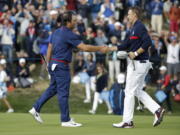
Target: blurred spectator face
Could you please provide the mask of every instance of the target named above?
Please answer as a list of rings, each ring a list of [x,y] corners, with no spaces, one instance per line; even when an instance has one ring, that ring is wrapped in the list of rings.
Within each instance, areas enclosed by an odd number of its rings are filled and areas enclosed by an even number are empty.
[[[114,35],[112,38],[111,36],[111,43],[113,44],[117,44],[117,39]]]
[[[29,7],[29,11],[33,12],[34,10],[35,12],[35,6],[34,5],[30,5]]]
[[[155,48],[158,48],[159,46],[159,38],[156,38],[154,41]]]
[[[47,10],[52,10],[52,5],[53,4],[49,3],[47,5]]]
[[[105,3],[108,3],[106,4],[110,3],[110,0],[105,0]]]
[[[100,74],[104,72],[104,70],[103,66],[99,66],[101,65],[97,66],[97,70],[98,74]]]
[[[102,37],[104,34],[102,30],[98,29],[97,31],[97,35],[98,37]]]
[[[9,25],[9,21],[10,20],[6,19],[3,21],[3,25],[8,26]]]
[[[90,27],[89,26],[86,30],[87,35],[92,33],[92,28]]]
[[[17,9],[13,7],[11,10],[12,14],[16,14],[17,10]]]
[[[87,59],[88,61],[92,61],[93,59],[93,55],[92,54],[88,54]]]
[[[166,73],[166,70],[160,70],[160,74],[163,75]]]
[[[31,21],[29,24],[30,29],[31,28],[35,26],[35,23]]]
[[[177,37],[176,36],[172,36],[171,35],[170,40],[172,43],[172,45],[176,45],[177,41]]]
[[[18,11],[22,11],[23,9],[21,4],[18,4],[17,7]]]

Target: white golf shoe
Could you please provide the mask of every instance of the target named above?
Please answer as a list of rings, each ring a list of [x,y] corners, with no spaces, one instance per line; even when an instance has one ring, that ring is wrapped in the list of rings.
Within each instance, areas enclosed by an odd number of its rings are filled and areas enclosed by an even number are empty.
[[[165,111],[165,109],[161,108],[160,108],[155,112],[155,116],[153,124],[154,127],[159,126],[157,125],[161,124],[162,120],[163,122],[163,118]]]
[[[128,123],[125,122],[115,123],[114,122],[113,127],[120,128],[134,128],[134,123],[132,121]]]
[[[36,111],[34,107],[30,110],[29,109],[29,113],[33,116],[36,121],[42,124],[43,122],[42,118],[41,118],[39,113]]]
[[[81,127],[83,125],[80,123],[76,123],[72,118],[70,121],[66,122],[61,122],[61,126],[64,127]]]

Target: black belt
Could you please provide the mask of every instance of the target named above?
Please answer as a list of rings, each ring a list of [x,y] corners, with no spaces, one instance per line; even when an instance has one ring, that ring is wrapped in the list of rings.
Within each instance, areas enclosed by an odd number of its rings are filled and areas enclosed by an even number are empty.
[[[147,63],[147,61],[145,60],[139,60],[140,63]]]

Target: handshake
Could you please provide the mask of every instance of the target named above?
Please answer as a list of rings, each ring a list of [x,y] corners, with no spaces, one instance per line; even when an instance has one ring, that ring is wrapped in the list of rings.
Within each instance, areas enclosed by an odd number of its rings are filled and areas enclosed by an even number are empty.
[[[99,46],[101,47],[99,51],[102,53],[106,53],[114,51],[117,51],[117,47],[115,46],[111,47],[105,46]]]

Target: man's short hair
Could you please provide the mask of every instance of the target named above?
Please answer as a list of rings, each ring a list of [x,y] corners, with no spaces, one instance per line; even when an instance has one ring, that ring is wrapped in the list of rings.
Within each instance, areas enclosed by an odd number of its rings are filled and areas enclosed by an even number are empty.
[[[140,7],[134,6],[136,7],[130,7],[129,10],[133,11],[133,14],[134,12],[139,20],[141,17],[141,11]]]
[[[74,15],[75,15],[77,14],[73,11],[67,11],[64,13],[59,15],[57,19],[57,22],[59,22],[63,25],[67,25],[68,22],[71,22],[73,14]]]

